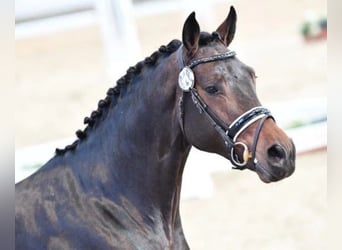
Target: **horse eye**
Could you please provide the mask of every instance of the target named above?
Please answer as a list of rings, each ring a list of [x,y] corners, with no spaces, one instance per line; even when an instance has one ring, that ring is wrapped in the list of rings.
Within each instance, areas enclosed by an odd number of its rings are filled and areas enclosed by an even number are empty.
[[[218,89],[214,86],[209,86],[205,88],[205,91],[210,94],[214,94],[218,92]]]

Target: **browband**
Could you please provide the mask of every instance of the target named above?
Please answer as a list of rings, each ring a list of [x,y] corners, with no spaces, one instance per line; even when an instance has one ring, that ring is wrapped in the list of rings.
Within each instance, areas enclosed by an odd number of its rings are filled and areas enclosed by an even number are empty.
[[[195,67],[200,64],[205,63],[212,62],[214,61],[227,59],[235,56],[236,54],[236,52],[232,51],[228,51],[226,52],[208,57],[200,58],[196,59],[191,61],[186,67],[188,67],[191,69]],[[178,64],[180,69],[183,69],[185,66],[183,59],[182,53],[183,49],[183,43],[178,50],[177,52],[178,54],[177,59],[178,57]]]

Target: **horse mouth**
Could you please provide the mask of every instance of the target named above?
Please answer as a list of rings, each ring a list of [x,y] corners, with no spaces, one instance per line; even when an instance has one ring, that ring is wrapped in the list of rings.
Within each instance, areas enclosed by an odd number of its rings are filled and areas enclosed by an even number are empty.
[[[290,176],[294,173],[295,169],[296,152],[295,145],[291,139],[292,148],[282,155],[280,154],[276,155],[272,154],[268,151],[269,158],[264,161],[256,161],[254,168],[250,169],[256,172],[261,180],[266,183],[275,182],[279,181]]]
[[[268,167],[260,163],[257,163],[254,170],[258,175],[261,180],[265,183],[277,182],[292,175],[295,169],[294,162],[293,164],[289,164],[285,167],[276,167],[272,166]]]

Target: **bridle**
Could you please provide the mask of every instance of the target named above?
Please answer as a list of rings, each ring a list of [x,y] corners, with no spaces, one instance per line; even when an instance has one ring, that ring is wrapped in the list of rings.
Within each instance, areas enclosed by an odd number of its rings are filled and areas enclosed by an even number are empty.
[[[177,50],[177,59],[180,70],[178,82],[179,86],[182,90],[182,95],[179,102],[179,120],[181,129],[184,134],[184,113],[183,100],[186,93],[191,93],[192,101],[198,109],[201,114],[204,114],[214,128],[223,140],[227,149],[230,153],[230,160],[233,165],[233,168],[242,170],[246,168],[248,163],[251,162],[255,165],[257,164],[256,153],[256,149],[259,136],[264,123],[269,118],[274,119],[269,110],[261,106],[252,108],[238,117],[229,125],[222,121],[203,100],[194,86],[195,84],[195,76],[192,70],[195,67],[200,64],[212,62],[220,60],[226,60],[235,56],[237,54],[233,51],[229,51],[211,56],[192,60],[188,65],[184,65],[183,54],[183,45]],[[256,129],[251,151],[249,151],[248,146],[244,143],[237,140],[238,136],[252,124],[259,120],[259,122]],[[243,148],[242,160],[240,160],[238,153],[238,147]]]

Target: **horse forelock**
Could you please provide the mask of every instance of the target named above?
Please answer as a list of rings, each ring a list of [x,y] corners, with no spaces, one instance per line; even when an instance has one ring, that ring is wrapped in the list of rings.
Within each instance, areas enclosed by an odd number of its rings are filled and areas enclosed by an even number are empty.
[[[199,42],[199,46],[206,46],[213,42],[217,42],[221,41],[221,38],[218,32],[214,32],[210,33],[204,31],[200,33]]]

